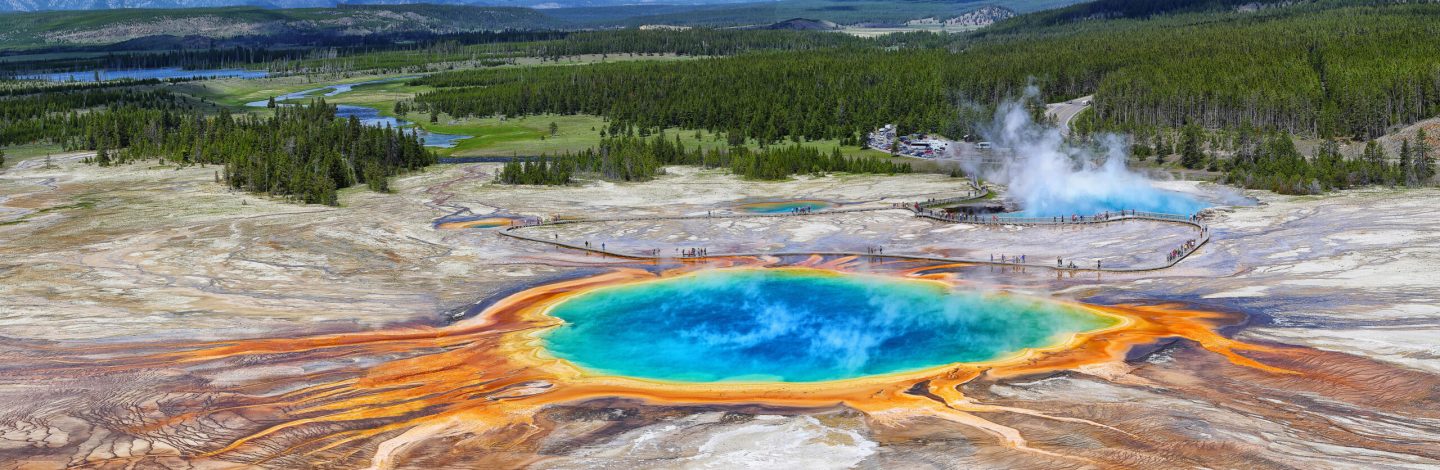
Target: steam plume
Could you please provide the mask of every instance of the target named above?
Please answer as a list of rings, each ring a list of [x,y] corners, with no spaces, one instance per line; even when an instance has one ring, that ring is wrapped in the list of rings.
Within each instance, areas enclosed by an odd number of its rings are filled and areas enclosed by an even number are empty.
[[[1021,205],[1024,215],[1045,217],[1094,214],[1109,211],[1132,210],[1178,214],[1191,214],[1207,206],[1204,202],[1187,195],[1154,187],[1148,178],[1127,168],[1128,138],[1108,133],[1098,138],[1099,150],[1068,144],[1057,127],[1034,122],[1022,101],[1009,101],[998,108],[991,128],[983,134],[998,147],[997,153],[1008,155],[998,167],[971,166],[970,172],[1007,186],[1009,196]],[[1033,99],[1037,91],[1032,86],[1027,92],[1027,99]]]

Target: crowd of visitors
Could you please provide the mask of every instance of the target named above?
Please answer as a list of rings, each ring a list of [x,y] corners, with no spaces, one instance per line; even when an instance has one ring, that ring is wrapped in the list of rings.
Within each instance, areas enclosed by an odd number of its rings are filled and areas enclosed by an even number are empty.
[[[1170,251],[1167,257],[1167,263],[1172,262],[1183,257],[1193,249],[1199,245],[1196,239],[1189,239],[1178,247]]]
[[[998,254],[998,263],[1017,264],[1024,264],[1026,261],[1026,255],[1014,255]],[[997,254],[990,254],[990,262],[994,263],[997,262]]]

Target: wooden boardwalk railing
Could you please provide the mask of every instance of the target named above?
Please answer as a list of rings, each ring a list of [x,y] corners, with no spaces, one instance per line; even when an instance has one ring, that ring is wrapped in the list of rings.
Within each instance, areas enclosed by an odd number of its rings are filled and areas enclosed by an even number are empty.
[[[1196,217],[1172,214],[1135,211],[1121,211],[1117,214],[1090,216],[1084,218],[988,216],[955,216],[928,209],[921,203],[910,203],[889,207],[876,207],[773,214],[739,214],[733,213],[672,216],[646,216],[599,218],[540,220],[509,227],[498,233],[503,236],[570,249],[627,259],[648,260],[701,260],[711,258],[743,256],[787,256],[826,255],[918,260],[942,262],[1032,267],[1068,271],[1131,272],[1153,271],[1173,267],[1210,241],[1209,228]],[[944,222],[989,225],[1069,225],[1098,224],[1136,220],[1145,220],[1188,225],[1199,229],[1199,235],[1192,244],[1182,244],[1180,253],[1164,263],[1150,266],[1110,267],[1090,267],[1078,265],[1051,265],[1047,263],[1021,263],[992,260],[862,252],[832,251],[709,253],[703,256],[669,256],[662,254],[628,253],[519,234],[522,229],[544,226],[603,222],[714,219],[797,217],[904,209],[916,216]],[[983,190],[981,195],[955,198],[949,200],[984,198],[989,190]],[[939,201],[927,201],[932,204]]]

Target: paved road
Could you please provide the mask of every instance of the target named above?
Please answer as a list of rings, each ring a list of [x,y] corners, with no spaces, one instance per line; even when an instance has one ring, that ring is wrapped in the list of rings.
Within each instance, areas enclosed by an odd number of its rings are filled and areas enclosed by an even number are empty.
[[[1068,136],[1070,133],[1070,124],[1074,117],[1088,107],[1094,95],[1088,95],[1064,102],[1047,104],[1046,109],[1046,116],[1054,119],[1060,127],[1062,135]]]

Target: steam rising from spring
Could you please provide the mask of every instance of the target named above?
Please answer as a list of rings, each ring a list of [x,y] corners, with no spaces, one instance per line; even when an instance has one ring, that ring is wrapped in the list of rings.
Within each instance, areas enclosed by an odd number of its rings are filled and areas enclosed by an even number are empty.
[[[985,134],[1006,156],[999,168],[967,168],[970,172],[1007,186],[1009,196],[1021,205],[1023,215],[1042,217],[1097,214],[1107,211],[1133,210],[1191,215],[1209,205],[1188,195],[1156,188],[1148,178],[1127,168],[1128,138],[1108,133],[1097,138],[1098,147],[1077,146],[1067,142],[1057,127],[1034,122],[1022,101],[1011,101],[1001,105],[997,110],[992,128]],[[1037,92],[1032,86],[1027,92],[1027,99],[1033,99]]]

